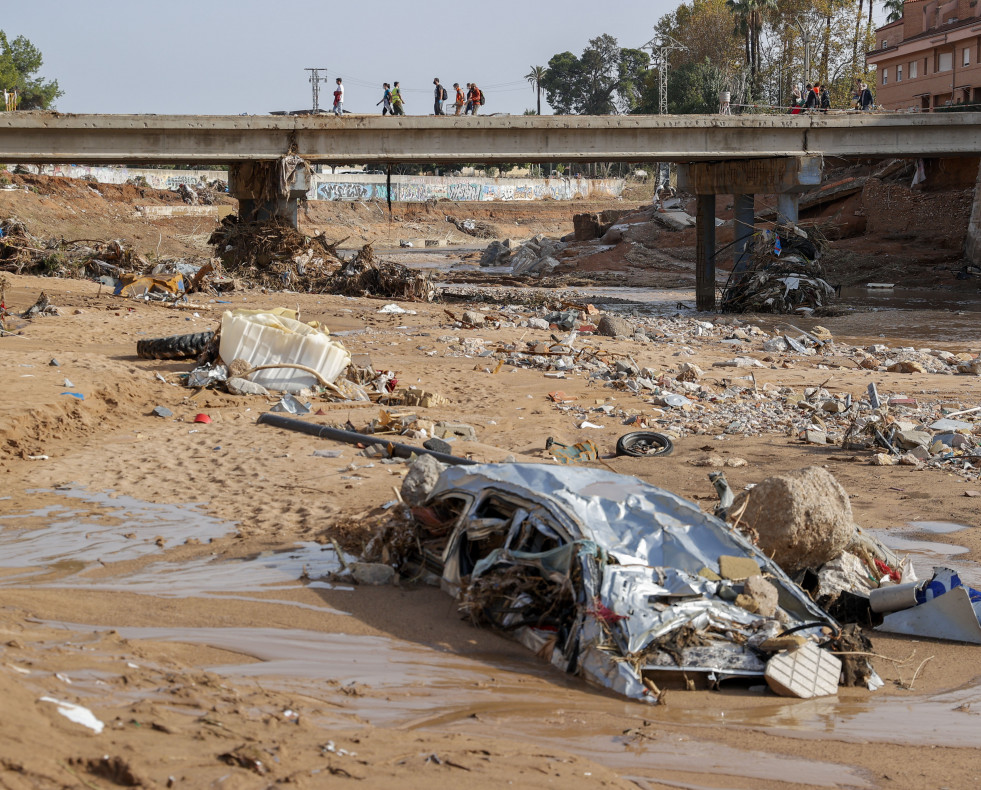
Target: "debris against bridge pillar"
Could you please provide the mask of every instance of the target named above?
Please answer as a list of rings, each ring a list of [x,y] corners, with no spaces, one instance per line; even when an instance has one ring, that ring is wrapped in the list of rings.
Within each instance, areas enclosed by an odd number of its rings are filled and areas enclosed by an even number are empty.
[[[777,225],[796,225],[799,217],[799,198],[800,196],[798,192],[782,192],[777,194]]]
[[[741,262],[740,249],[744,250],[746,241],[751,236],[754,217],[753,196],[758,193],[778,195],[778,209],[783,222],[790,220],[796,225],[799,194],[820,184],[823,164],[821,155],[692,163],[679,168],[679,189],[698,195],[697,224],[696,301],[699,310],[713,310],[715,303],[715,269],[714,250],[715,228],[715,194],[733,194],[736,198],[736,227],[737,251],[734,262],[737,267]],[[711,251],[707,246],[711,242]],[[745,238],[740,238],[745,231]]]
[[[293,227],[297,227],[298,221],[297,212],[298,200],[305,197],[310,187],[310,167],[300,156],[288,155],[273,161],[251,161],[235,163],[229,169],[229,194],[239,200],[239,216],[242,221],[265,221],[277,218],[287,219]]]
[[[716,276],[715,255],[715,212],[716,198],[715,194],[698,194],[696,200],[696,306],[699,311],[711,311],[715,309],[715,280]]]

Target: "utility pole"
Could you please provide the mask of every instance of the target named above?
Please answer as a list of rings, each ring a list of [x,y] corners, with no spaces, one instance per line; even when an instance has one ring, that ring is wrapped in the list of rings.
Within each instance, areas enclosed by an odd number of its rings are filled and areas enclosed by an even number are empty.
[[[672,37],[665,35],[660,40],[652,39],[640,49],[650,49],[652,62],[658,70],[659,80],[659,114],[667,114],[667,103],[668,67],[669,53],[673,51],[688,51],[686,47]]]
[[[326,74],[321,77],[320,74],[321,71],[325,72],[328,70],[324,67],[319,68],[306,68],[305,70],[311,72],[309,80],[312,86],[312,111],[315,115],[319,110],[319,92],[320,82],[327,82],[328,78]]]
[[[811,32],[809,27],[801,21],[801,17],[795,17],[795,23],[801,33],[802,39],[804,46],[804,77],[803,81],[805,84],[811,82]]]

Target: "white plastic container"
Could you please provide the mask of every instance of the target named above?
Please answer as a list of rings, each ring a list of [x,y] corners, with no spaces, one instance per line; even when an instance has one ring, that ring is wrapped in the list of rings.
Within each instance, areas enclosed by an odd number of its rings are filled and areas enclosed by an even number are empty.
[[[350,352],[339,343],[331,340],[326,330],[318,329],[290,318],[269,313],[243,314],[224,312],[222,319],[219,347],[219,356],[226,365],[237,359],[242,359],[252,367],[282,363],[305,365],[317,371],[332,384],[351,362]],[[249,379],[271,390],[293,390],[303,387],[314,387],[320,383],[309,373],[293,368],[278,368],[255,372]]]

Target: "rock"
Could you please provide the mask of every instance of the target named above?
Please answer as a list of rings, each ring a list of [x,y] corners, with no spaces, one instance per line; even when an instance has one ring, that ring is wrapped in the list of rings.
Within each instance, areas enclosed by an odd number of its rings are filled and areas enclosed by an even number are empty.
[[[381,563],[359,562],[350,562],[347,567],[355,581],[361,584],[380,586],[390,584],[394,581],[395,575],[395,571],[391,566]]]
[[[741,368],[764,367],[762,363],[754,359],[747,357],[735,357],[735,358],[728,360],[713,363],[713,367],[730,367]]]
[[[173,412],[169,409],[163,406],[157,406],[152,410],[152,414],[159,417],[163,418],[167,418],[173,416]]]
[[[823,411],[835,414],[846,412],[846,405],[841,401],[831,399],[823,402],[821,406]]]
[[[837,558],[825,564],[817,574],[818,582],[815,598],[823,607],[836,600],[843,591],[856,592],[866,592],[874,586],[868,577],[868,571],[862,561],[855,555],[846,551]]]
[[[699,380],[704,375],[704,371],[696,364],[689,362],[682,362],[679,366],[679,373],[677,380],[681,381],[692,382]]]
[[[470,425],[462,423],[457,423],[442,421],[436,424],[434,428],[434,435],[438,438],[444,438],[448,437],[457,438],[468,441],[476,441],[477,438],[475,429]]]
[[[899,361],[888,366],[887,370],[890,372],[907,373],[905,374],[916,373],[927,373],[926,369],[921,363],[913,361]]]
[[[549,322],[541,318],[536,317],[532,317],[527,320],[528,325],[533,328],[541,329],[545,330],[549,329]]]
[[[899,464],[902,465],[911,466],[915,467],[920,466],[921,462],[919,458],[911,452],[908,452],[899,457]]]
[[[732,468],[739,468],[748,465],[748,461],[740,457],[732,457],[725,460],[725,466]]]
[[[473,326],[477,326],[483,323],[485,319],[484,315],[476,311],[468,310],[463,313],[462,318],[462,322]]]
[[[881,466],[889,466],[897,464],[896,458],[892,455],[887,453],[877,453],[872,458],[870,462],[872,465]]]
[[[822,431],[814,430],[807,430],[801,432],[800,438],[808,443],[813,444],[824,445],[828,444],[828,435]]]
[[[574,235],[575,241],[589,241],[599,237],[600,219],[596,213],[583,213],[573,215]]]
[[[510,242],[493,241],[484,251],[481,256],[480,262],[480,266],[497,266],[507,264],[511,255]]]
[[[718,455],[708,455],[696,459],[688,460],[690,465],[698,467],[705,467],[720,468],[725,465],[725,459]]]
[[[401,495],[404,502],[411,506],[417,506],[423,504],[435,486],[440,474],[448,467],[429,455],[420,455],[410,466],[401,486]]]
[[[762,575],[756,574],[748,577],[744,583],[743,593],[737,596],[735,603],[748,611],[756,613],[768,618],[773,617],[776,613],[778,602],[778,591],[776,587],[765,579]]]
[[[596,334],[609,337],[613,337],[622,336],[631,337],[635,334],[636,328],[630,321],[622,317],[614,315],[604,314],[600,319],[597,326]]]
[[[620,243],[623,239],[623,233],[618,227],[612,227],[602,236],[601,241],[605,244],[614,245]]]
[[[932,436],[928,431],[908,430],[900,430],[895,435],[895,441],[902,449],[911,449],[919,446],[924,447],[928,447],[933,440]]]
[[[762,346],[763,351],[780,353],[787,351],[788,345],[785,339],[781,337],[775,337],[764,342]]]
[[[237,396],[248,395],[253,395],[270,396],[269,391],[263,386],[255,382],[242,378],[231,378],[226,381],[226,386],[229,393]]]
[[[981,376],[981,359],[975,359],[958,364],[956,369],[959,374],[968,375]]]
[[[729,512],[736,513],[746,503],[740,522],[759,534],[759,547],[789,574],[805,569],[818,567],[840,555],[854,538],[855,528],[848,495],[831,474],[819,467],[808,467],[801,470],[767,478],[752,489],[737,496]]]

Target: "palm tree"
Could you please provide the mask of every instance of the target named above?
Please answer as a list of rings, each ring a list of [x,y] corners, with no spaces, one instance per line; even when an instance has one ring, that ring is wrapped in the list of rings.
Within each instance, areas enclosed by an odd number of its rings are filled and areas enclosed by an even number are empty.
[[[547,73],[547,68],[540,66],[532,66],[530,72],[524,77],[535,87],[537,98],[537,114],[541,116],[541,100],[542,82],[545,78]]]
[[[736,32],[745,34],[747,61],[750,71],[750,80],[751,90],[754,96],[759,93],[760,85],[759,75],[761,64],[761,52],[760,39],[766,12],[776,8],[776,0],[726,0],[726,4],[736,19]]]
[[[891,23],[897,21],[903,17],[904,7],[904,0],[884,0],[885,7],[889,12],[887,16],[887,23]]]

